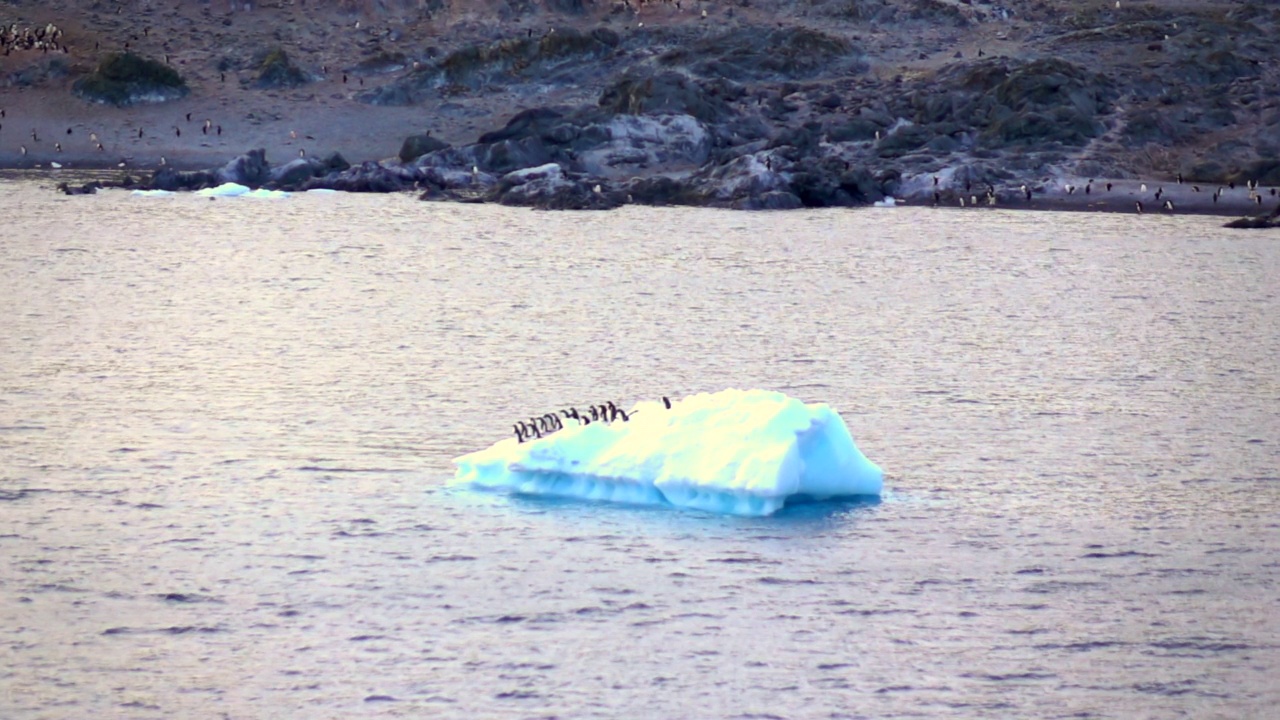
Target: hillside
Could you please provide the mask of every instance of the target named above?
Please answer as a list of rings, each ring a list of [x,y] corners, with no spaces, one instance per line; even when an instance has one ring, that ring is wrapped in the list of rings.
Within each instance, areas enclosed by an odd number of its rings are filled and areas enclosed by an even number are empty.
[[[925,194],[928,179],[939,175],[952,192],[977,184],[1005,188],[1066,178],[1175,178],[1207,183],[1251,180],[1280,185],[1280,7],[1264,1],[1165,0],[1160,2],[1038,0],[1004,7],[979,0],[778,0],[609,2],[605,0],[294,0],[290,2],[56,0],[33,2],[0,1],[0,21],[19,30],[54,25],[61,31],[56,49],[9,47],[0,63],[0,166],[66,165],[210,167],[253,147],[277,163],[337,151],[353,162],[396,156],[405,137],[420,132],[457,147],[502,141],[509,163],[475,164],[494,175],[543,159],[608,180],[660,175],[683,181],[705,175],[786,171],[788,184],[756,186],[751,195],[781,191],[812,205],[862,203],[888,192]],[[190,92],[162,103],[94,104],[71,90],[110,54],[127,51],[174,68]],[[582,135],[607,124],[599,113],[693,117],[700,127],[680,129],[700,150],[674,151],[667,136],[627,160],[615,144],[604,154]],[[520,112],[553,109],[558,119],[530,132],[502,128]],[[741,197],[716,193],[669,193],[671,200],[732,205]],[[839,174],[834,190],[820,178]]]

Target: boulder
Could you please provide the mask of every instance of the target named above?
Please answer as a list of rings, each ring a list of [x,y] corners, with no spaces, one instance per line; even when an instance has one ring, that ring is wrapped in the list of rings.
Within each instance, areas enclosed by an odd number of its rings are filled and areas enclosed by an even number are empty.
[[[722,94],[709,92],[707,87],[699,82],[680,73],[668,71],[648,76],[634,74],[625,76],[605,89],[597,102],[600,108],[610,113],[640,115],[650,113],[678,113],[692,116],[704,122],[712,122],[727,118],[731,113],[728,105]]]
[[[611,209],[623,204],[619,193],[612,191],[606,192],[602,180],[568,174],[558,164],[550,163],[545,165],[516,171],[504,175],[494,191],[493,196],[500,204],[560,210],[573,209]]]
[[[683,43],[659,57],[659,63],[671,67],[681,67],[698,76],[710,78],[725,78],[738,82],[809,77],[819,72],[844,73],[864,70],[866,64],[854,57],[852,46],[843,38],[808,28],[792,26],[775,28],[742,26],[691,43]]]
[[[282,166],[270,169],[270,183],[283,187],[294,187],[299,186],[311,178],[326,175],[329,169],[323,160],[312,158],[297,158]]]
[[[411,135],[406,137],[398,154],[400,160],[407,163],[411,162],[425,154],[448,148],[449,144],[437,138],[433,137],[428,133]]]
[[[170,67],[154,60],[126,52],[108,54],[91,74],[81,78],[73,84],[73,91],[75,95],[91,102],[124,107],[141,103],[158,103],[181,98],[189,94],[189,89],[182,77]]]
[[[233,182],[253,188],[259,187],[270,180],[270,164],[265,160],[265,149],[255,149],[239,156],[230,161],[223,167],[214,172],[219,184]]]
[[[258,66],[258,74],[253,86],[262,89],[276,89],[297,87],[311,82],[311,77],[292,62],[283,48],[277,47],[266,54]]]

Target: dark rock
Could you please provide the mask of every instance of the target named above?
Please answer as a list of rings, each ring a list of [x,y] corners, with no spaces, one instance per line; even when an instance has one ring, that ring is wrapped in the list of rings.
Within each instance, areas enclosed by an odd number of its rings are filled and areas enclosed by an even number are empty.
[[[733,209],[750,210],[787,210],[798,209],[804,206],[799,197],[790,192],[784,191],[770,191],[758,195],[754,195],[737,200],[732,204]]]
[[[881,130],[881,126],[874,122],[859,117],[829,129],[828,134],[829,139],[834,142],[866,141],[874,139],[877,132]]]
[[[486,133],[480,136],[478,142],[482,144],[488,144],[511,139],[540,138],[549,132],[551,128],[561,123],[564,116],[562,112],[551,108],[539,107],[522,111],[513,116],[502,129]]]
[[[60,183],[55,187],[65,195],[83,195],[96,194],[97,190],[101,188],[102,184],[96,181],[93,181],[79,186],[72,186],[65,182]]]
[[[412,63],[403,52],[395,52],[381,51],[370,57],[365,59],[350,68],[350,72],[362,75],[383,74],[397,72],[408,67]]]
[[[899,157],[920,148],[936,137],[935,131],[927,126],[911,125],[903,127],[883,137],[876,145],[876,153],[883,158]]]
[[[676,205],[689,204],[691,194],[690,189],[685,182],[666,176],[651,177],[634,179],[627,188],[627,192],[632,198],[632,202],[648,205]]]
[[[328,168],[322,160],[310,158],[297,158],[284,165],[274,168],[270,171],[270,181],[279,187],[297,187],[313,177],[323,176],[328,173]]]
[[[571,28],[556,28],[538,37],[515,37],[492,43],[465,46],[436,62],[426,64],[392,83],[359,96],[360,101],[377,105],[404,105],[419,102],[427,97],[427,90],[450,86],[474,89],[532,78],[551,82],[555,73],[561,73],[562,82],[581,81],[582,73],[594,70],[590,64],[611,52],[618,42],[617,34],[607,30],[588,33],[583,33]]]
[[[853,57],[851,45],[845,39],[803,27],[766,28],[745,26],[690,43],[684,43],[660,56],[659,61],[663,65],[684,67],[695,74],[710,78],[725,78],[737,81],[809,77],[820,71],[861,71],[866,66]]]
[[[254,83],[255,87],[262,89],[269,89],[292,88],[306,84],[312,80],[304,71],[292,63],[284,49],[277,47],[266,54],[258,66],[258,74]]]
[[[481,170],[501,174],[521,169],[540,166],[551,162],[552,156],[540,138],[526,137],[518,140],[510,139],[476,147],[476,163]]]
[[[189,171],[178,171],[169,166],[165,166],[156,171],[144,185],[145,189],[173,191],[191,191],[213,187],[221,184],[216,171],[211,170]]]
[[[1239,171],[1228,176],[1227,181],[1233,181],[1242,185],[1249,181],[1254,181],[1263,186],[1280,186],[1280,159],[1273,157],[1256,161]]]
[[[636,115],[659,112],[688,114],[704,122],[720,121],[730,115],[730,110],[722,92],[710,92],[707,86],[682,74],[674,72],[664,72],[651,76],[627,76],[605,89],[601,95],[598,104],[606,112]]]
[[[222,168],[214,172],[219,184],[233,182],[253,188],[259,187],[270,180],[270,164],[265,160],[265,149],[255,149],[237,157],[230,161]]]
[[[1280,204],[1271,213],[1264,215],[1260,215],[1241,218],[1226,223],[1223,227],[1238,229],[1259,229],[1280,228]]]
[[[130,53],[111,53],[104,58],[93,73],[78,80],[73,85],[73,94],[92,102],[123,107],[140,103],[157,103],[181,98],[190,93],[186,83],[176,71],[162,63]]]
[[[425,154],[447,148],[449,144],[428,134],[415,134],[405,138],[398,155],[399,159],[403,162],[410,162]]]
[[[493,194],[500,204],[551,210],[600,210],[616,208],[624,203],[620,193],[606,190],[600,180],[565,173],[559,165],[553,164],[516,171],[503,176]]]

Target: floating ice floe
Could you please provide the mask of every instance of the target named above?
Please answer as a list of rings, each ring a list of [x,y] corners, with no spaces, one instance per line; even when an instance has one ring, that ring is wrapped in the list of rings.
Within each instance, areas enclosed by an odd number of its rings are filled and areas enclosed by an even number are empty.
[[[235,197],[243,195],[251,191],[248,187],[237,183],[230,182],[211,188],[207,188],[195,191],[195,195],[201,197]]]
[[[174,195],[175,193],[171,191],[161,190],[133,190],[130,196],[137,197],[148,197],[152,198],[159,197],[169,197]]]
[[[453,484],[518,493],[652,505],[666,505],[747,516],[768,516],[793,499],[819,500],[843,497],[880,496],[883,484],[883,471],[859,451],[840,415],[826,404],[808,404],[780,393],[761,390],[727,390],[695,395],[675,402],[669,410],[660,402],[640,402],[633,409],[628,422],[569,424],[557,432],[523,444],[513,437],[454,460],[457,468]]]
[[[195,194],[200,197],[245,197],[271,199],[285,198],[289,197],[289,193],[277,190],[270,190],[262,188],[252,190],[246,186],[235,183],[225,183],[216,187],[198,190]]]

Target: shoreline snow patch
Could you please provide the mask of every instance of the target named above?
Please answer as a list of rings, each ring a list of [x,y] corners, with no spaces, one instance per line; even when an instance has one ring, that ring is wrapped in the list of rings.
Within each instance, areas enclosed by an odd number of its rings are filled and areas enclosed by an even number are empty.
[[[841,416],[825,403],[807,404],[778,392],[730,389],[716,393],[702,393],[674,402],[669,410],[660,402],[640,402],[631,410],[629,422],[570,424],[550,435],[522,443],[513,437],[453,460],[457,467],[453,483],[497,491],[649,505],[665,505],[747,516],[771,515],[793,498],[820,500],[882,494],[884,472],[858,450]]]

